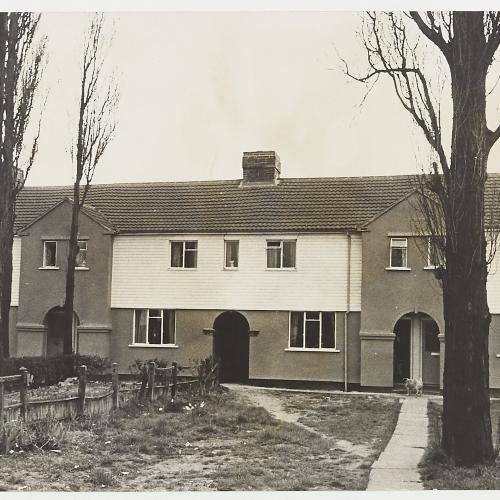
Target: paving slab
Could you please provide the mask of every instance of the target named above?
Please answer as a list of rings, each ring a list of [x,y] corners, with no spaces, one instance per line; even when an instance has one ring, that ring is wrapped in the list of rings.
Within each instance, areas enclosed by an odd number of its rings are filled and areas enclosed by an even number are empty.
[[[400,491],[412,490],[424,490],[418,467],[427,446],[427,428],[428,424],[427,411],[428,397],[413,397],[409,396],[403,401],[395,430],[385,449],[371,468],[367,490],[377,491],[396,490]]]

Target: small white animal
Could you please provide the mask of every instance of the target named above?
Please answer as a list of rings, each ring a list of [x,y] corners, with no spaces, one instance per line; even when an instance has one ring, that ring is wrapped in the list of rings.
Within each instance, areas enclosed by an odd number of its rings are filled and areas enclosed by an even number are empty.
[[[423,383],[421,378],[411,379],[413,378],[404,378],[403,381],[405,387],[407,391],[407,395],[409,396],[410,394],[414,392],[416,396],[421,396],[422,394],[423,387]]]

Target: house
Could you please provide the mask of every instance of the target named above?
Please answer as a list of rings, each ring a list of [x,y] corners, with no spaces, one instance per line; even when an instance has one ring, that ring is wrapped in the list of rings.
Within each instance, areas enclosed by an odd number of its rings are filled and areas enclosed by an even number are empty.
[[[121,372],[128,372],[135,359],[161,358],[186,364],[214,353],[222,359],[221,378],[227,381],[320,381],[352,386],[389,388],[407,376],[421,376],[427,385],[439,386],[443,371],[444,331],[440,285],[434,274],[437,256],[414,228],[414,176],[291,178],[282,177],[279,156],[273,152],[250,152],[243,155],[241,180],[93,185],[80,217],[79,248],[75,294],[74,349],[83,354],[99,354],[119,363]],[[67,251],[72,200],[70,187],[26,187],[21,194],[17,209],[11,318],[11,343],[13,355],[50,355],[62,352],[60,317],[64,298]],[[493,315],[490,339],[491,387],[500,387],[500,278],[494,262],[488,284],[490,309]],[[500,176],[490,176],[489,191],[500,183]]]

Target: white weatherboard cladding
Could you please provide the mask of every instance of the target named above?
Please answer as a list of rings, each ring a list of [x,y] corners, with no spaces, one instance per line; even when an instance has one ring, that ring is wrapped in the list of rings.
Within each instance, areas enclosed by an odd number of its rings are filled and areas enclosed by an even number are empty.
[[[21,238],[17,237],[14,237],[13,246],[12,250],[13,254],[12,284],[11,295],[11,306],[19,306],[19,293],[20,275],[21,253]]]
[[[492,314],[500,313],[500,269],[499,254],[497,253],[494,258],[489,270],[487,285],[487,293],[489,309]]]
[[[252,310],[324,310],[344,311],[347,307],[347,273],[348,239],[345,234],[308,234],[300,235],[226,235],[225,239],[239,239],[239,270],[224,270],[224,235],[172,235],[118,236],[114,238],[111,306],[117,308],[229,309]],[[297,239],[296,270],[266,270],[266,243],[267,239]],[[194,269],[170,269],[170,240],[198,240],[198,267]],[[361,298],[361,237],[354,234],[351,239],[351,293],[350,310],[360,311]]]

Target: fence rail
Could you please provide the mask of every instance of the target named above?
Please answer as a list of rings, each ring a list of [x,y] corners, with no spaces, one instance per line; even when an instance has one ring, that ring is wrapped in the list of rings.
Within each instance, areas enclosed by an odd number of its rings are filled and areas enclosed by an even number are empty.
[[[175,398],[179,386],[199,384],[199,394],[203,396],[210,385],[218,385],[218,364],[213,365],[208,374],[204,372],[207,366],[203,364],[186,367],[181,367],[174,361],[171,367],[157,367],[154,362],[149,362],[142,374],[142,380],[134,387],[122,387],[120,383],[117,363],[112,363],[111,380],[111,390],[103,394],[97,395],[87,395],[87,368],[84,364],[78,368],[78,395],[55,399],[29,400],[28,396],[29,376],[27,368],[20,368],[20,374],[0,377],[0,433],[3,434],[5,423],[17,420],[29,421],[44,418],[50,415],[57,419],[65,419],[84,414],[93,415],[106,413],[117,408],[133,394],[144,400],[146,396],[149,401],[160,398],[167,398],[169,391],[171,400]],[[18,383],[20,402],[5,405],[5,383]],[[192,380],[178,381],[178,372],[182,369],[197,370],[197,377]]]

